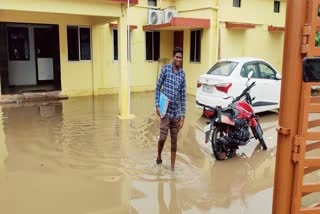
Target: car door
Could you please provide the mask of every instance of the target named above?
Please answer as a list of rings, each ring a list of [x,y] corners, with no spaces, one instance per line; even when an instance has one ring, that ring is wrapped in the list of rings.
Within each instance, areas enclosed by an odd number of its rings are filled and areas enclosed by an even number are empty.
[[[263,97],[261,95],[261,91],[259,87],[257,87],[259,84],[260,86],[259,71],[259,67],[258,63],[254,62],[250,62],[243,65],[241,71],[240,70],[241,81],[240,85],[244,88],[238,89],[241,91],[246,87],[246,83],[248,79],[248,74],[252,71],[253,73],[250,81],[249,84],[253,82],[254,81],[256,82],[256,86],[254,87],[252,88],[250,93],[252,97],[255,97],[255,99],[253,102],[253,104],[257,102],[261,102],[263,99]]]
[[[258,70],[259,76],[258,74],[259,82],[259,86],[257,83],[257,90],[259,94],[259,96],[263,97],[261,105],[268,106],[278,106],[280,101],[281,80],[277,79],[276,76],[277,72],[268,64],[264,62],[259,62],[258,65]]]

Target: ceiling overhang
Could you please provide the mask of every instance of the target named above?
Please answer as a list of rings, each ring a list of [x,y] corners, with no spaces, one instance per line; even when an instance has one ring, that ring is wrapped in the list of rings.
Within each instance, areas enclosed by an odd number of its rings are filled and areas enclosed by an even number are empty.
[[[226,28],[229,29],[249,29],[257,27],[255,25],[255,24],[242,23],[226,22]]]
[[[210,19],[187,18],[178,17],[173,17],[169,23],[167,23],[156,25],[147,25],[143,26],[143,30],[170,30],[174,31],[190,29],[203,28],[210,28]]]
[[[284,32],[285,31],[285,27],[278,27],[270,25],[269,27],[268,25],[268,31],[271,32]]]
[[[118,24],[116,24],[110,23],[109,26],[110,29],[117,29],[118,28]],[[138,26],[136,25],[130,25],[130,30],[133,30],[138,28]]]

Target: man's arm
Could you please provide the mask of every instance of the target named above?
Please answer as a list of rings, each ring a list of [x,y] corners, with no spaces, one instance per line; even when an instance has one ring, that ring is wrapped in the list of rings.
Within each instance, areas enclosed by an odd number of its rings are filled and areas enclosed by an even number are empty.
[[[184,78],[182,82],[181,93],[181,116],[184,120],[185,117],[186,109],[186,81],[185,76],[184,74]]]

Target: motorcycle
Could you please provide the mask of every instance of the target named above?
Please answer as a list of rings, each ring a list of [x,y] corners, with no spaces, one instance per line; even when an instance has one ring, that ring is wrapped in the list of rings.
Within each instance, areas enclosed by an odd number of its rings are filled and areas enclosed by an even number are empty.
[[[204,106],[205,110],[211,112],[209,124],[204,129],[207,143],[209,142],[210,134],[213,131],[211,138],[212,149],[217,160],[224,160],[232,157],[236,154],[236,150],[241,146],[247,145],[250,142],[251,138],[257,139],[264,150],[268,150],[263,137],[263,131],[260,125],[258,116],[254,112],[252,105],[253,99],[250,94],[250,90],[255,86],[255,82],[249,85],[248,83],[252,74],[250,74],[246,86],[247,86],[239,96],[235,98],[229,96],[224,99],[232,98],[232,101],[228,107],[223,108],[220,106],[212,107],[208,106]],[[253,136],[250,135],[249,128],[250,126]]]

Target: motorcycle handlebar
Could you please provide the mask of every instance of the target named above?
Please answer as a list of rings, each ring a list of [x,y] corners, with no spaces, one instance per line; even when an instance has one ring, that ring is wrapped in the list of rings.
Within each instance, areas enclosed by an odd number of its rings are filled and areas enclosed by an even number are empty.
[[[251,85],[250,85],[245,89],[244,90],[241,94],[241,95],[238,96],[235,100],[235,101],[239,101],[241,98],[242,97],[249,91],[250,91],[253,86],[254,86],[256,82],[254,80],[254,83],[253,81]]]

